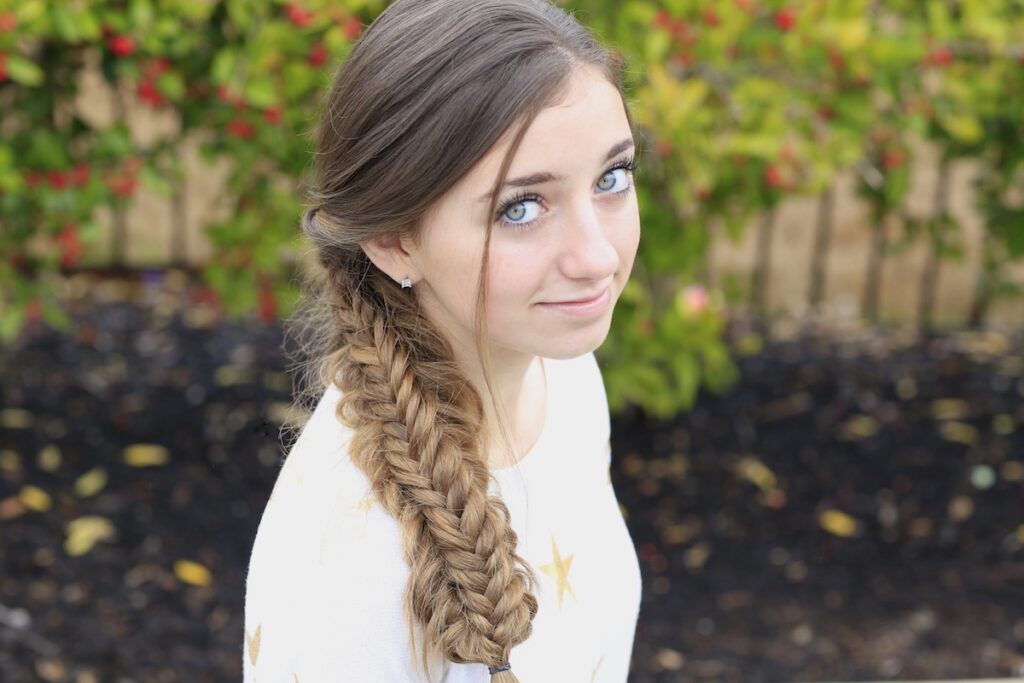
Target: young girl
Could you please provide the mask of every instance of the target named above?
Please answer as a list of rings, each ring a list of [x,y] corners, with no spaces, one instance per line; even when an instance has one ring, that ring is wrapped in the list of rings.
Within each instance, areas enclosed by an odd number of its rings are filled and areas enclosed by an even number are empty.
[[[245,683],[403,683],[423,681],[457,683],[622,683],[627,679],[641,594],[639,564],[610,480],[610,425],[604,385],[593,352],[607,336],[613,308],[630,275],[641,229],[633,181],[635,137],[621,87],[621,64],[566,12],[542,0],[394,0],[364,32],[334,78],[316,138],[316,186],[301,224],[316,248],[322,275],[288,329],[299,330],[315,409],[285,461],[259,525],[247,574],[243,663]]]

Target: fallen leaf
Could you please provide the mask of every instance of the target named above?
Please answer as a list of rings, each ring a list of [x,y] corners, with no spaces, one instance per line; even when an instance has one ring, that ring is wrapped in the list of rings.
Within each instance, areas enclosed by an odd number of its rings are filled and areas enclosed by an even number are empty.
[[[942,423],[940,430],[940,434],[945,440],[970,446],[975,444],[978,439],[978,430],[971,425],[963,422],[953,421]]]
[[[134,467],[157,466],[166,464],[169,459],[169,454],[166,448],[162,446],[153,444],[134,444],[125,448],[124,455],[124,459],[127,464]]]
[[[33,422],[33,417],[31,413],[22,409],[8,408],[0,410],[0,427],[11,429],[22,429],[29,428]]]
[[[764,491],[769,491],[777,487],[777,480],[775,475],[772,470],[765,465],[757,458],[753,456],[745,456],[736,464],[736,473],[741,477],[753,483]]]
[[[112,538],[116,532],[114,525],[106,518],[100,516],[90,515],[77,518],[69,522],[67,526],[67,537],[64,543],[64,549],[70,556],[80,556],[90,551],[98,541]]]
[[[854,536],[857,532],[857,522],[854,518],[847,514],[838,510],[830,509],[822,513],[819,519],[820,526],[828,532],[841,537],[847,537]]]
[[[108,476],[105,470],[101,467],[96,467],[80,476],[76,480],[73,485],[73,489],[78,496],[83,498],[91,496],[96,494],[106,486],[108,480]]]
[[[198,586],[206,586],[210,584],[212,579],[210,571],[204,566],[198,563],[188,560],[182,560],[180,559],[175,561],[174,568],[174,572],[178,579],[185,583]]]
[[[60,466],[62,461],[62,457],[60,449],[56,445],[50,444],[41,449],[37,456],[37,464],[40,469],[47,472],[55,472]]]
[[[24,506],[29,509],[42,512],[50,509],[52,505],[52,501],[50,495],[38,487],[31,485],[26,485],[20,490],[19,497]]]
[[[931,410],[933,418],[937,420],[961,420],[967,417],[969,413],[969,407],[966,401],[962,399],[937,399],[931,403]]]

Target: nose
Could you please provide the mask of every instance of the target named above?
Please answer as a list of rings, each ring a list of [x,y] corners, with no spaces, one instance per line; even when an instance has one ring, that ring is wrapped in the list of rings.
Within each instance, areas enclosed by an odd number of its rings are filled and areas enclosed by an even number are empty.
[[[567,223],[565,227],[562,261],[566,275],[575,279],[588,279],[604,282],[608,281],[618,268],[619,256],[606,231],[610,228],[602,219],[593,200],[583,199],[574,203],[567,215]]]

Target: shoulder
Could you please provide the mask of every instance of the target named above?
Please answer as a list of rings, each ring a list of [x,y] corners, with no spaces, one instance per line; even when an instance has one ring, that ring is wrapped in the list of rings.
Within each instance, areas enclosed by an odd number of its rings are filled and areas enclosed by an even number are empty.
[[[300,680],[330,680],[338,670],[360,675],[353,679],[371,682],[414,681],[404,614],[404,596],[409,575],[398,522],[375,500],[368,477],[347,457],[350,431],[336,419],[335,410],[340,394],[335,388],[328,388],[289,452],[261,521],[247,576],[246,625],[250,635],[261,625],[269,664],[272,647],[267,637],[276,630],[280,646],[283,631],[293,645],[294,668]]]
[[[605,433],[610,432],[610,425],[606,392],[603,376],[597,358],[592,351],[573,358],[553,361],[552,390],[556,401],[561,401],[575,420],[586,424],[590,429],[599,428]]]

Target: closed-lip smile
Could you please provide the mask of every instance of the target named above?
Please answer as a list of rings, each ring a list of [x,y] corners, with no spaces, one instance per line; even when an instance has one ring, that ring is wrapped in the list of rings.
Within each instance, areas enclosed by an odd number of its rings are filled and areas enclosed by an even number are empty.
[[[544,302],[542,303],[565,304],[581,304],[590,302],[600,297],[606,291],[607,287],[605,287],[592,295],[573,300],[569,300],[550,302]]]

